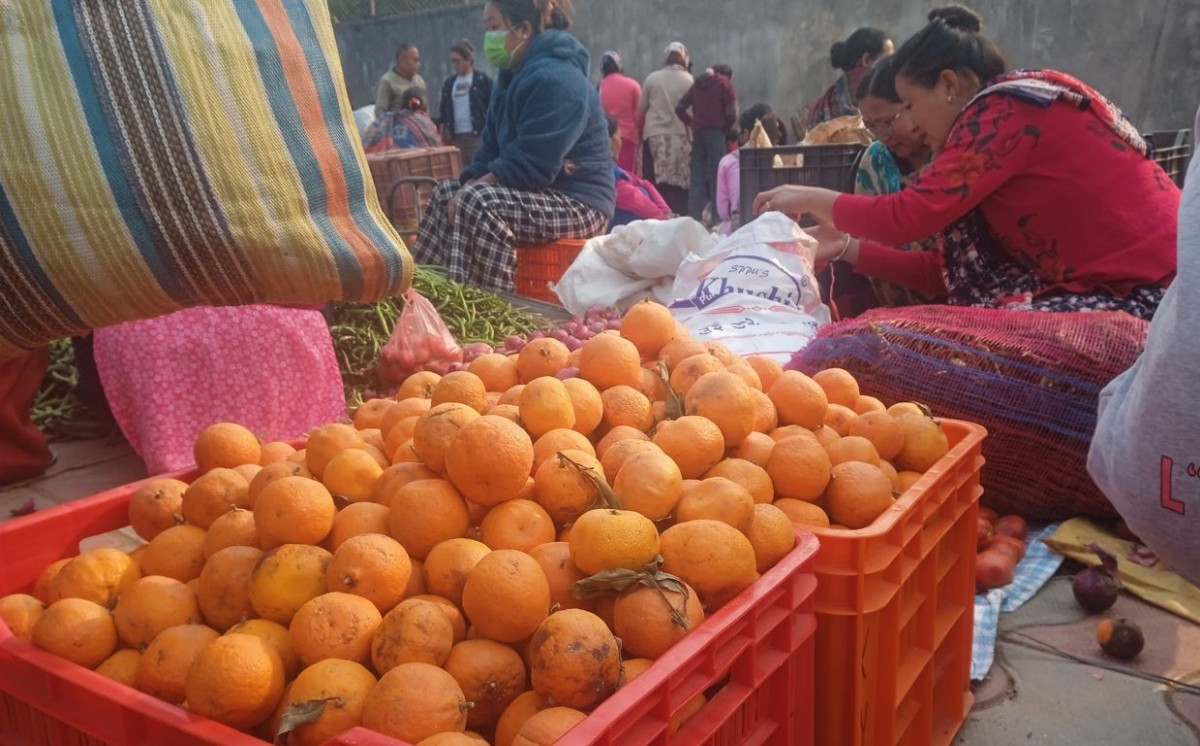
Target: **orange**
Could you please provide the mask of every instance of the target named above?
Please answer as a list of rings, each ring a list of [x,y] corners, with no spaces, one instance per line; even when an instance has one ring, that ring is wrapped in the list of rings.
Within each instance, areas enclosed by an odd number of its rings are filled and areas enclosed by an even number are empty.
[[[485,637],[500,642],[517,642],[530,636],[549,612],[551,602],[549,584],[538,562],[525,553],[513,550],[496,550],[481,559],[469,573],[463,587],[462,608],[468,620]]]
[[[451,619],[439,604],[413,597],[401,602],[384,616],[371,644],[371,662],[377,672],[384,673],[402,664],[413,662],[422,662],[441,667],[455,643],[455,632]]]
[[[184,492],[182,500],[182,510],[184,518],[190,523],[207,529],[216,518],[235,507],[246,507],[248,503],[248,481],[240,474],[229,468],[216,468],[197,478]]]
[[[838,436],[843,437],[849,434],[850,428],[858,416],[853,410],[843,405],[830,403],[828,406],[823,422],[824,426],[834,431]]]
[[[267,552],[252,572],[249,590],[250,604],[259,616],[287,626],[298,609],[309,600],[327,592],[326,574],[332,555],[320,547],[296,544],[287,544]]]
[[[323,709],[317,719],[294,729],[285,736],[288,746],[320,746],[346,730],[360,725],[367,698],[377,683],[375,676],[365,667],[355,662],[337,659],[326,659],[305,668],[290,685],[280,705],[281,713],[294,704],[326,700]]]
[[[140,651],[126,648],[118,650],[106,659],[95,669],[96,673],[131,688],[135,688],[142,655]]]
[[[394,428],[400,423],[413,418],[418,418],[432,408],[429,398],[414,398],[400,401],[389,410],[383,421],[380,431],[386,446]]]
[[[408,376],[398,389],[396,396],[397,401],[416,399],[430,399],[434,388],[441,379],[440,375],[431,371],[419,371]]]
[[[756,389],[752,391],[754,396],[756,408],[756,417],[753,432],[762,434],[769,433],[778,426],[778,415],[774,404],[766,393]]]
[[[371,454],[362,449],[350,449],[335,456],[327,465],[321,481],[333,496],[353,502],[366,502],[372,499],[375,485],[382,474],[383,468]]]
[[[895,487],[896,491],[902,494],[908,491],[923,475],[922,473],[910,471],[901,471],[898,473]]]
[[[585,713],[567,707],[550,707],[531,716],[521,727],[512,742],[513,746],[549,746],[557,742],[586,717]]]
[[[304,464],[286,460],[265,466],[249,483],[247,494],[247,501],[245,507],[252,509],[259,495],[266,486],[275,481],[288,477],[298,477],[311,478],[311,474]]]
[[[0,618],[13,635],[28,642],[32,642],[33,629],[44,610],[45,606],[40,600],[33,596],[26,594],[11,594],[0,598]]]
[[[534,444],[534,458],[532,469],[535,474],[545,460],[554,456],[557,452],[569,450],[580,450],[595,456],[595,449],[586,436],[574,430],[568,429],[554,429],[537,438]]]
[[[904,429],[897,420],[885,412],[872,411],[861,415],[851,423],[848,435],[866,438],[873,444],[880,458],[890,461],[898,455],[903,447],[905,439]]]
[[[414,440],[410,438],[399,446],[392,455],[392,463],[421,463],[420,459],[417,455],[413,444]]]
[[[245,464],[257,464],[261,456],[261,447],[257,438],[249,429],[234,423],[225,422],[211,425],[200,432],[193,445],[193,452],[197,466],[202,473],[217,468],[232,468]]]
[[[439,475],[420,463],[410,462],[406,463],[396,463],[384,470],[375,485],[373,500],[378,503],[389,506],[396,491],[401,487],[413,481],[424,479],[437,479]]]
[[[625,654],[652,659],[658,658],[704,620],[704,611],[696,592],[685,584],[682,591],[652,588],[640,584],[634,586],[617,597],[614,606],[613,633],[622,640],[622,650]]]
[[[671,515],[677,505],[682,489],[682,475],[677,464],[658,448],[631,454],[622,464],[613,483],[613,490],[622,508],[639,513],[653,521],[661,520]]]
[[[870,396],[864,395],[860,395],[858,401],[854,407],[855,412],[860,415],[870,412],[878,412],[882,413],[888,411],[880,399]]]
[[[637,571],[652,561],[659,554],[659,537],[657,529],[650,519],[634,511],[607,509],[599,509],[586,512],[574,523],[570,534],[569,543],[571,561],[584,573],[590,576],[603,571],[623,568]]]
[[[172,704],[181,705],[185,698],[185,682],[188,670],[204,647],[221,636],[215,629],[197,624],[186,624],[168,628],[158,635],[145,650],[140,660],[136,681],[136,688],[145,693]]]
[[[498,405],[490,407],[483,413],[489,415],[498,416],[511,421],[518,425],[522,425],[520,409],[518,405]]]
[[[524,384],[518,384],[504,391],[497,401],[497,405],[519,405],[520,396],[524,388]]]
[[[620,335],[634,344],[642,358],[652,359],[658,356],[664,346],[675,337],[675,321],[670,311],[662,305],[645,299],[629,308],[622,317]]]
[[[653,411],[651,401],[635,387],[619,384],[605,389],[601,395],[603,406],[603,424],[609,428],[627,426],[644,432],[654,425]]]
[[[246,479],[247,484],[264,468],[258,464],[244,464],[233,469],[234,472],[242,476],[245,481]]]
[[[894,417],[898,417],[903,414],[917,414],[924,415],[925,412],[920,405],[914,402],[899,402],[887,407],[886,411]]]
[[[832,479],[826,494],[830,517],[835,522],[853,529],[866,528],[893,503],[891,480],[872,463],[850,461],[833,466]]]
[[[853,412],[860,395],[859,385],[855,378],[847,371],[841,368],[830,368],[816,372],[811,378],[824,390],[829,404],[837,404],[848,408]]]
[[[748,532],[753,517],[755,501],[747,489],[741,485],[723,477],[705,478],[699,485],[683,494],[680,498],[675,511],[675,517],[678,522],[706,519],[721,521],[744,533]]]
[[[528,653],[532,688],[544,697],[549,704],[591,710],[616,690],[620,673],[620,646],[612,632],[597,615],[578,609],[567,609],[551,615],[538,625],[529,644]]]
[[[922,472],[927,471],[948,453],[949,447],[947,438],[940,424],[936,420],[923,415],[903,414],[896,419],[904,433],[904,445],[893,461],[899,470]]]
[[[459,684],[467,700],[474,704],[468,714],[468,727],[493,728],[502,713],[526,688],[526,668],[521,656],[509,646],[485,639],[464,640],[453,647],[443,666]]]
[[[879,455],[872,442],[865,438],[854,436],[848,436],[839,439],[826,447],[830,462],[832,466],[851,461],[858,461],[873,464],[878,463]]]
[[[307,448],[301,448],[289,456],[285,460],[290,462],[297,463],[307,466]]]
[[[545,574],[550,587],[552,604],[560,609],[571,608],[591,609],[595,604],[591,599],[579,599],[573,593],[576,582],[586,577],[570,560],[569,544],[564,541],[551,541],[529,550],[528,554],[536,560]]]
[[[500,504],[491,509],[481,521],[482,541],[492,549],[513,549],[526,552],[541,544],[554,541],[556,530],[550,515],[537,502],[521,499],[515,499]]]
[[[741,357],[732,352],[726,345],[718,342],[709,341],[704,343],[706,351],[715,357],[724,365],[728,367],[745,361]]]
[[[253,512],[262,548],[271,549],[286,544],[318,544],[330,533],[336,513],[336,507],[332,496],[327,488],[319,482],[301,477],[285,477],[266,486],[256,499]]]
[[[881,471],[887,476],[892,484],[894,492],[898,492],[899,480],[899,474],[893,465],[889,462],[881,459],[876,464]]]
[[[265,619],[255,618],[237,624],[224,634],[229,635],[247,635],[259,638],[273,649],[279,655],[284,667],[285,680],[292,680],[300,670],[300,662],[293,649],[287,628],[279,623]]]
[[[831,461],[826,451],[813,436],[790,436],[776,443],[766,467],[775,489],[776,496],[789,497],[813,502],[823,495],[830,478]]]
[[[630,658],[622,661],[622,671],[620,683],[618,689],[622,688],[626,685],[631,682],[651,667],[655,661],[647,658]]]
[[[174,479],[153,479],[144,483],[131,495],[129,503],[129,516],[130,524],[137,535],[145,541],[149,541],[166,528],[183,523],[182,500],[184,492],[188,487],[187,483]]]
[[[789,370],[783,372],[767,393],[776,407],[780,423],[787,425],[798,425],[813,430],[823,423],[828,403],[827,397],[823,389],[812,379],[800,372]]]
[[[548,337],[543,337],[538,339],[530,340],[521,350],[516,361],[517,370],[522,383],[527,383],[537,378],[545,376],[554,376],[569,364],[570,350],[563,343]]]
[[[128,555],[138,568],[139,574],[141,571],[141,560],[146,551],[147,544],[142,544],[127,552]]]
[[[712,520],[696,520],[676,524],[662,533],[661,550],[664,571],[678,577],[694,589],[708,612],[715,611],[757,579],[756,562],[753,547],[745,535],[725,523]]]
[[[472,373],[465,371],[455,371],[444,376],[436,385],[433,390],[431,400],[432,407],[436,408],[439,404],[452,403],[459,403],[470,407],[478,413],[483,411],[487,406],[487,389],[481,379]]]
[[[385,673],[368,696],[363,712],[362,723],[364,727],[390,737],[413,744],[431,736],[445,732],[462,732],[465,728],[470,707],[459,685],[449,673],[433,665],[417,662],[401,664]]]
[[[284,461],[290,456],[296,452],[296,448],[289,443],[281,441],[274,441],[262,445],[259,464],[265,467],[273,463]]]
[[[31,635],[33,644],[38,647],[89,669],[95,668],[115,651],[118,639],[112,616],[108,609],[92,601],[80,598],[65,598],[49,605],[42,613],[34,624]]]
[[[754,549],[757,571],[761,574],[766,572],[791,551],[795,545],[795,536],[791,520],[785,512],[775,505],[767,503],[754,505],[754,513],[750,527],[746,534]]]
[[[615,386],[627,386],[636,390],[641,382],[641,357],[637,347],[630,341],[615,334],[600,334],[585,342],[581,348],[579,363],[580,377],[589,382],[602,392]]]
[[[563,383],[554,377],[545,376],[529,381],[522,391],[519,408],[521,420],[531,436],[537,438],[552,430],[573,428],[575,421],[575,415],[573,403]]]
[[[494,746],[511,746],[514,739],[523,724],[530,718],[545,708],[544,700],[541,695],[531,690],[518,695],[504,711],[497,722],[495,730]]]
[[[56,601],[66,598],[80,598],[92,601],[108,608],[112,608],[124,590],[142,575],[137,564],[126,553],[114,548],[101,548],[85,552],[64,565],[50,586],[50,600]],[[174,531],[182,526],[168,529]],[[202,529],[195,529],[203,535]]]
[[[790,498],[782,498],[774,502],[774,506],[782,510],[792,523],[808,527],[814,527],[829,528],[831,524],[829,518],[824,509],[813,503]]]
[[[42,570],[35,582],[33,590],[33,595],[45,604],[52,602],[52,587],[54,581],[61,569],[73,559],[73,556],[55,561]]]
[[[315,597],[300,607],[289,624],[289,634],[293,647],[303,666],[309,666],[321,660],[332,658],[350,660],[364,664],[370,662],[372,641],[383,617],[372,601],[358,595],[333,591]]]
[[[600,462],[605,476],[618,474],[626,461],[635,455],[643,453],[664,453],[660,447],[649,441],[629,439],[615,444],[608,448]]]
[[[467,505],[462,496],[449,481],[438,479],[414,481],[399,489],[392,500],[389,521],[389,533],[412,557],[425,558],[434,546],[448,539],[462,537],[470,526]]]
[[[203,552],[206,559],[222,549],[233,546],[253,547],[258,548],[261,543],[252,511],[239,508],[235,509],[217,518],[209,528],[203,546]]]
[[[694,697],[683,705],[671,718],[668,724],[668,734],[673,737],[687,722],[701,711],[707,702],[704,693],[699,693]]]
[[[744,460],[764,468],[775,445],[775,440],[765,433],[761,432],[753,432],[730,454],[732,458]]]
[[[684,360],[695,355],[708,354],[708,349],[704,344],[690,338],[677,336],[675,339],[665,345],[660,352],[658,357],[666,366],[669,372],[673,372],[678,365]]]
[[[651,439],[647,433],[639,429],[627,426],[617,426],[608,431],[596,444],[595,452],[598,457],[603,458],[609,448],[622,441],[631,439],[635,440],[650,441]]]
[[[369,533],[349,538],[334,551],[326,573],[327,587],[332,591],[342,591],[360,596],[373,603],[380,613],[386,613],[400,602],[404,597],[412,570],[411,560],[402,545],[390,537],[379,533]]]
[[[750,366],[757,374],[761,382],[762,391],[768,391],[783,372],[781,364],[775,360],[769,357],[761,355],[755,355],[746,358],[746,364]]]
[[[480,505],[492,506],[513,498],[522,491],[531,473],[533,458],[533,445],[528,433],[513,423],[500,417],[484,416],[465,425],[453,436],[446,457],[446,475],[465,498]]]
[[[492,551],[482,542],[464,538],[459,538],[442,542],[433,548],[425,559],[423,569],[428,592],[446,598],[458,606],[462,605],[463,588],[468,575],[481,559]]]
[[[579,378],[571,378],[562,382],[571,400],[575,416],[575,422],[573,429],[585,435],[590,435],[600,425],[603,415],[603,401],[599,391],[591,383]]]
[[[686,397],[692,386],[703,376],[715,372],[723,372],[727,367],[711,354],[705,352],[684,359],[675,366],[670,375],[670,386],[680,397]]]
[[[742,361],[738,361],[728,366],[728,372],[735,374],[747,384],[752,390],[762,392],[762,382],[756,371],[746,363]]]
[[[685,416],[676,420],[660,423],[654,435],[653,442],[678,464],[682,475],[685,479],[694,479],[700,477],[722,459],[725,454],[725,438],[719,427],[707,418],[695,416]]]
[[[187,672],[185,683],[185,697],[191,712],[243,730],[254,728],[269,718],[282,696],[284,687],[284,669],[282,661],[276,650],[258,637],[242,634],[231,634],[217,638],[202,649]]]
[[[311,473],[318,479],[322,477],[326,466],[337,454],[345,450],[362,448],[365,444],[363,437],[354,427],[345,424],[335,423],[321,426],[310,432],[306,448],[305,464]]]
[[[457,644],[467,637],[467,630],[466,619],[457,605],[449,600],[440,596],[429,594],[417,595],[405,600],[422,601],[434,604],[444,613],[451,623],[453,632],[453,644]]]
[[[842,437],[831,427],[823,425],[814,431],[803,430],[803,434],[809,434],[814,435],[818,443],[828,451],[831,445],[839,441]]]
[[[757,403],[752,389],[734,373],[724,372],[708,373],[695,381],[685,396],[685,410],[688,415],[704,417],[712,421],[721,430],[726,448],[734,447],[742,442],[755,428],[758,418]]]
[[[723,477],[741,486],[747,490],[756,504],[771,503],[774,499],[774,487],[770,477],[765,468],[749,461],[736,458],[728,458],[718,463],[703,476],[705,480],[715,477]]]
[[[788,425],[775,428],[768,435],[776,442],[787,437],[800,436],[813,437],[815,433],[824,430],[836,437],[836,433],[829,429],[821,426],[813,430],[797,425]]]
[[[405,593],[405,599],[426,593],[426,585],[424,573],[424,562],[417,558],[409,557],[412,564],[412,572]]]
[[[335,518],[327,543],[330,550],[335,552],[348,540],[353,537],[366,534],[389,534],[390,510],[388,506],[376,503],[354,503],[341,510]]]
[[[482,355],[474,360],[467,366],[466,370],[475,375],[483,382],[487,391],[501,393],[506,391],[520,383],[520,376],[516,362],[502,354],[492,353]]]
[[[205,621],[218,631],[224,631],[245,619],[256,615],[249,596],[251,577],[264,553],[257,548],[236,546],[220,550],[209,558],[199,578],[199,590],[196,595]],[[118,629],[122,628],[118,618]]]
[[[667,383],[657,369],[652,369],[644,366],[640,371],[641,381],[637,389],[652,402],[664,401],[668,397]]]
[[[114,610],[114,624],[123,644],[135,647],[143,647],[154,639],[162,631],[173,626],[185,624],[197,624],[202,621],[201,610],[195,593],[185,584],[175,579],[152,575],[141,578],[130,585],[121,596]]]
[[[395,404],[394,400],[374,398],[364,402],[354,413],[353,421],[354,427],[360,431],[370,429],[380,429],[383,418],[391,407]]]

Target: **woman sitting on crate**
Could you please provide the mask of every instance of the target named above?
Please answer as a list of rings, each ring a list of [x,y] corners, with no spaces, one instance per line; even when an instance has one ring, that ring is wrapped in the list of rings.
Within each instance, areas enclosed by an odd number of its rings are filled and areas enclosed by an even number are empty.
[[[819,259],[848,261],[862,275],[883,279],[932,296],[946,291],[950,304],[1045,311],[1116,310],[1151,319],[1175,273],[1175,243],[1179,190],[1151,158],[1144,140],[1111,102],[1083,83],[1055,70],[1010,72],[996,43],[980,34],[980,17],[958,5],[931,11],[929,25],[903,45],[893,60],[896,88],[915,129],[934,152],[933,161],[900,192],[878,196],[850,195],[818,188],[787,186],[759,194],[755,212],[777,210],[793,215],[807,213],[828,224],[817,230]],[[890,248],[945,232],[978,206],[992,240],[972,248],[970,242],[942,241],[938,253]]]
[[[512,291],[517,247],[568,239],[583,239],[603,234],[614,213],[615,187],[607,124],[596,89],[587,79],[589,56],[582,44],[562,30],[570,25],[570,0],[490,0],[484,5],[485,54],[501,70],[484,130],[482,149],[457,180],[444,182],[435,191],[421,223],[413,254],[419,263],[445,266],[451,279],[501,291]]]
[[[403,93],[400,100],[400,108],[386,113],[369,126],[363,137],[364,150],[368,153],[377,153],[405,149],[433,148],[441,146],[441,140],[436,125],[429,116],[423,91],[412,87]]]

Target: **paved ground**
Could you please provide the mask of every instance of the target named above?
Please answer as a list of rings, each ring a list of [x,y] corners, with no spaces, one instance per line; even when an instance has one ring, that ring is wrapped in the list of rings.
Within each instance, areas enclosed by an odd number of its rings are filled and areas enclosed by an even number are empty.
[[[1200,695],[1170,691],[1160,683],[1103,667],[1112,663],[1097,655],[1092,629],[1096,619],[1087,618],[1072,599],[1068,577],[1053,578],[1038,595],[1018,611],[1001,617],[996,663],[986,680],[977,686],[975,707],[954,742],[976,746],[1007,746],[1024,743],[1052,746],[1097,746],[1137,744],[1160,746],[1200,746]],[[0,521],[31,499],[40,510],[145,477],[141,462],[119,436],[108,441],[90,441],[55,445],[58,462],[47,474],[31,483],[0,489]],[[1147,645],[1134,670],[1200,685],[1200,628],[1125,595],[1113,612],[1138,620],[1146,633]],[[1037,648],[1050,645],[1083,660],[1069,660]],[[105,538],[105,543],[127,543],[128,533]]]

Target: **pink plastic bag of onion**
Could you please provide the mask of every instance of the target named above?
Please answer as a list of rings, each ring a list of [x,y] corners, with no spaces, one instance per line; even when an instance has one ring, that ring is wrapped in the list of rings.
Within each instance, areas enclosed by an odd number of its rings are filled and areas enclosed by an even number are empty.
[[[411,374],[424,370],[429,370],[443,375],[453,370],[461,368],[463,361],[463,350],[456,342],[439,314],[430,302],[411,288],[406,295],[406,303],[389,340],[382,351],[378,362],[377,373],[380,383],[386,387],[397,386]]]

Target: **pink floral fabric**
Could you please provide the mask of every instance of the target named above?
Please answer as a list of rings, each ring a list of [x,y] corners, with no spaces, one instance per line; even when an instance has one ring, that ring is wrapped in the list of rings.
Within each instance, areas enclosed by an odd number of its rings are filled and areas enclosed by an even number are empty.
[[[210,424],[227,420],[245,425],[263,440],[293,439],[322,424],[343,419],[345,409],[342,383],[328,327],[320,311],[260,305],[240,307],[188,309],[155,319],[131,322],[95,330],[95,358],[108,402],[121,429],[152,475],[180,469],[193,463],[192,443],[200,431]]]

